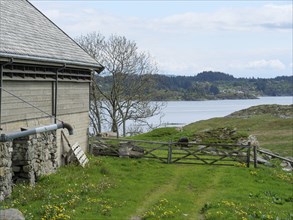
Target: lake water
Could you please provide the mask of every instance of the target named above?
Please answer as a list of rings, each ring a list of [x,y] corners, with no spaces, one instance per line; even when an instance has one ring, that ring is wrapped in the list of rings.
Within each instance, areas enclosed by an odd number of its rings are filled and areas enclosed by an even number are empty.
[[[293,97],[261,97],[258,99],[232,100],[220,100],[198,101],[171,101],[167,102],[167,106],[162,110],[163,116],[161,119],[161,124],[160,121],[160,117],[156,116],[148,119],[148,123],[153,125],[153,127],[158,127],[159,123],[161,126],[159,127],[167,127],[173,126],[180,127],[197,121],[204,120],[217,117],[223,117],[228,115],[236,111],[248,108],[252,106],[260,105],[265,104],[277,104],[286,105],[293,104]],[[127,125],[129,132],[141,129],[145,132],[150,129],[140,125],[135,125],[132,121],[128,121]],[[109,127],[107,124],[103,130],[105,131],[109,131]],[[93,129],[90,127],[89,129],[90,133],[93,133]]]
[[[236,111],[251,107],[252,106],[266,104],[279,104],[284,105],[293,104],[293,97],[261,97],[258,99],[234,100],[220,100],[198,101],[173,101],[167,102],[167,107],[163,111],[164,115],[162,119],[163,126],[175,126],[173,125],[182,126],[194,122],[208,119],[216,117],[221,117],[226,116]],[[158,117],[153,117],[148,120],[149,123],[156,124],[160,123]]]

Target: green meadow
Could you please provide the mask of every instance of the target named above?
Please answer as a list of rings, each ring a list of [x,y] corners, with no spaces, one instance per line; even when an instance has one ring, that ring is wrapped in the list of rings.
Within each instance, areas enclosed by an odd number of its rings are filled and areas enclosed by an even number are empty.
[[[15,185],[12,196],[1,204],[2,208],[16,208],[22,211],[27,219],[106,219],[122,220],[155,219],[201,220],[252,219],[293,219],[293,180],[292,173],[281,170],[280,161],[274,158],[271,162],[276,166],[270,167],[261,165],[256,168],[246,168],[244,164],[236,163],[232,166],[193,165],[179,164],[165,164],[153,159],[136,159],[112,157],[97,157],[89,156],[89,165],[84,168],[74,165],[63,166],[54,174],[42,177],[34,187],[27,185]],[[225,127],[235,128],[243,135],[254,135],[258,138],[261,147],[266,148],[285,156],[292,155],[292,119],[285,119],[267,115],[256,115],[246,118],[217,118],[190,124],[181,131],[171,128],[163,128],[131,138],[158,141],[174,141],[183,136],[191,138],[197,133],[210,129]]]

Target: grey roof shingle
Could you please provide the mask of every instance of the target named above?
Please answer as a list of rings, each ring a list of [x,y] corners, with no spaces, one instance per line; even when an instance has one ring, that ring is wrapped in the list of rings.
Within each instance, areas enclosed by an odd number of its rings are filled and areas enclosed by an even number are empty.
[[[99,68],[103,68],[99,63],[88,54],[74,41],[51,21],[31,4],[26,0],[0,0],[0,57],[7,57],[28,59],[40,61],[71,64]]]

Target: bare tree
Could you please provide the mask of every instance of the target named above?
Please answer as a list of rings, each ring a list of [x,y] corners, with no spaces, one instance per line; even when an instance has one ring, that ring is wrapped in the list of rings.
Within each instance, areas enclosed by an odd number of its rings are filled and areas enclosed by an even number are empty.
[[[137,122],[146,123],[146,119],[152,116],[159,114],[164,106],[164,103],[158,102],[151,102],[153,87],[156,84],[151,75],[157,73],[157,67],[148,53],[139,51],[135,42],[128,40],[123,36],[112,35],[107,40],[100,34],[92,33],[81,37],[76,40],[86,51],[98,60],[106,69],[102,72],[111,80],[107,85],[112,85],[108,88],[97,80],[93,81],[95,92],[100,95],[92,95],[92,102],[99,104],[93,104],[90,112],[94,112],[95,118],[92,119],[92,123],[101,123],[101,113],[107,115],[110,119],[111,127],[111,131],[116,132],[119,137],[119,128],[122,128],[123,137],[126,135],[126,123],[131,120]],[[95,125],[99,132],[101,127]]]
[[[92,129],[93,134],[97,134],[102,132],[102,127],[103,117],[101,105],[102,106],[101,98],[102,98],[98,88],[98,86],[95,80],[96,76],[96,74],[92,75],[92,80],[90,90],[90,111],[89,115],[90,119],[90,124],[93,130]],[[76,39],[82,48],[95,58],[100,57],[102,49],[101,49],[104,38],[101,34],[93,32],[89,34],[85,37],[80,37]]]
[[[100,94],[101,93],[97,92],[97,84],[95,83],[91,83],[90,96],[90,115],[89,113],[90,120],[90,124],[93,131],[92,131],[95,135],[102,132],[102,123],[104,119],[103,116],[102,112],[102,108],[101,108],[103,103],[102,103]]]

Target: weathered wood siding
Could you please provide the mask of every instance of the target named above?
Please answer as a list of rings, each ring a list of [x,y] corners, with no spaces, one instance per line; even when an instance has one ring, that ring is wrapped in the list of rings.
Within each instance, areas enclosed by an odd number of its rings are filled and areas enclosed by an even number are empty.
[[[43,110],[45,112],[52,114],[52,82],[39,82],[17,81],[4,81],[3,87],[10,92]],[[9,122],[31,119],[36,118],[44,117],[47,115],[34,108],[8,93],[4,91],[2,93],[2,123]]]
[[[17,81],[4,81],[4,88],[18,97],[32,104],[52,116],[53,110],[54,96],[53,98],[54,91],[52,82],[39,82]],[[58,83],[57,112],[57,118],[62,115],[70,114],[89,111],[89,83],[61,82]],[[2,99],[2,123],[40,118],[48,116],[37,109],[8,93],[3,90]]]
[[[72,125],[74,130],[74,135],[69,135],[67,129],[63,130],[71,145],[72,145],[76,142],[78,142],[83,150],[83,151],[87,152],[88,150],[88,135],[89,119],[88,112],[85,112],[81,113],[77,113],[64,115],[60,117],[60,119]],[[59,129],[57,132],[57,145],[62,147],[58,148],[59,151],[59,156],[60,154],[61,156],[64,151],[68,151],[69,149],[65,141],[62,141],[61,136],[61,132]]]
[[[63,131],[67,137],[72,145],[76,142],[78,142],[83,150],[87,153],[88,143],[88,138],[89,116],[89,83],[60,82],[58,84],[57,114],[57,118],[63,121],[72,125],[74,129],[74,135],[69,136],[67,131]],[[61,133],[59,130],[57,133],[57,142],[59,146],[63,146],[59,150],[59,155],[62,155],[63,151],[67,151],[70,149],[66,146],[66,142],[63,142],[61,138]]]
[[[57,110],[57,115],[71,114],[74,113],[89,111],[89,83],[84,83],[64,82],[59,82],[58,85],[58,89]]]

